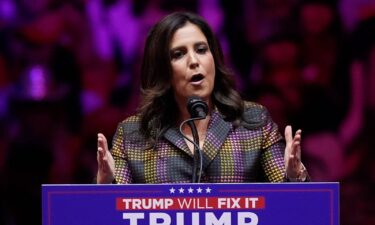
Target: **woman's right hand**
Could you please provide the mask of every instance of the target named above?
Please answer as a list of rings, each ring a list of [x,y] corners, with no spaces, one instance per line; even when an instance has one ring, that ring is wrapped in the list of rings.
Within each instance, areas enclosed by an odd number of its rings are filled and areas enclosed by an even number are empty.
[[[101,133],[98,133],[97,154],[98,167],[97,176],[97,184],[109,184],[113,182],[114,178],[115,169],[115,165],[114,160],[108,148],[107,140],[105,136]]]

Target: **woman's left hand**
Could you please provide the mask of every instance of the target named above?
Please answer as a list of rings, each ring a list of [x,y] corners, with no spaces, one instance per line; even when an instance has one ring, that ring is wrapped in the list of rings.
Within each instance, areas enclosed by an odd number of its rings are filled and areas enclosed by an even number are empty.
[[[285,164],[286,170],[286,174],[289,179],[297,179],[301,178],[302,172],[304,168],[304,166],[301,161],[301,132],[302,132],[299,128],[296,132],[293,138],[292,127],[288,125],[285,129],[285,135],[286,145],[284,157]]]

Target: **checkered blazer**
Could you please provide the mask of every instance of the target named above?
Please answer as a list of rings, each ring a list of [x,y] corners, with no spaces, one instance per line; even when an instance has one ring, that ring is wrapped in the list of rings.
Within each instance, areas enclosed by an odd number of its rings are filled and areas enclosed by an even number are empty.
[[[270,117],[267,110],[261,105],[250,102],[245,102],[245,112],[240,127],[234,127],[231,122],[226,122],[218,111],[213,111],[211,117],[203,147],[203,170],[201,182],[224,183],[259,182],[280,182],[285,181],[285,174],[284,155],[285,143],[278,130],[277,126]],[[192,182],[193,156],[180,132],[178,127],[169,128],[156,144],[155,148],[148,149],[146,144],[139,132],[139,125],[140,117],[132,116],[118,124],[111,151],[115,161],[115,178],[117,183],[175,183]]]

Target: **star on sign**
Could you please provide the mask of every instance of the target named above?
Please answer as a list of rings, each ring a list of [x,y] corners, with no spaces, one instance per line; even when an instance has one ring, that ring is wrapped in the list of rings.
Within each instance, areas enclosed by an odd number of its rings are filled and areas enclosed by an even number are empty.
[[[212,188],[211,190],[208,186],[205,190],[206,190],[206,193],[211,193]]]
[[[202,190],[204,190],[199,187],[197,190],[197,193],[202,193]]]
[[[182,187],[179,189],[179,193],[184,193],[184,189]]]
[[[171,194],[174,193],[175,193],[175,189],[173,187],[170,189],[169,190]]]
[[[190,187],[189,186],[188,193],[193,193],[194,189],[193,189]]]

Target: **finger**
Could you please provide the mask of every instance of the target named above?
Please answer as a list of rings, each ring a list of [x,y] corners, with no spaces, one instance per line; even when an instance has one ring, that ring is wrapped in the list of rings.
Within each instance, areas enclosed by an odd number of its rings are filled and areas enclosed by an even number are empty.
[[[297,138],[299,142],[301,140],[301,136],[302,130],[300,129],[296,131],[294,138],[294,140],[297,140]]]
[[[300,142],[296,141],[298,142],[293,142],[293,144],[291,148],[290,157],[293,157],[294,160],[298,160],[299,158],[300,146]]]
[[[105,154],[103,150],[103,148],[99,147],[98,146],[97,157],[97,161],[100,168],[103,164],[105,160]]]
[[[284,131],[285,139],[287,144],[291,144],[292,140],[293,140],[292,133],[292,127],[289,125],[285,127],[285,133]]]
[[[108,145],[106,137],[101,133],[98,133],[98,147],[102,147],[105,152],[108,151]]]
[[[286,126],[285,130],[284,134],[285,132],[285,138],[286,144],[285,148],[284,157],[285,163],[288,163],[289,157],[291,151],[293,138],[292,137],[292,129],[290,125],[289,125],[287,126]]]
[[[97,144],[98,148],[101,147],[103,148],[103,137],[104,135],[100,133],[98,133],[97,136]]]
[[[102,147],[98,147],[97,150],[97,154],[99,158],[100,156],[100,159],[104,157],[104,152]]]
[[[99,133],[98,132],[97,139],[97,160],[100,167],[106,159],[106,153],[105,136],[103,134]]]
[[[293,139],[292,147],[291,152],[291,154],[296,156],[296,157],[300,158],[301,144],[301,134],[302,132],[299,128],[296,133]]]

